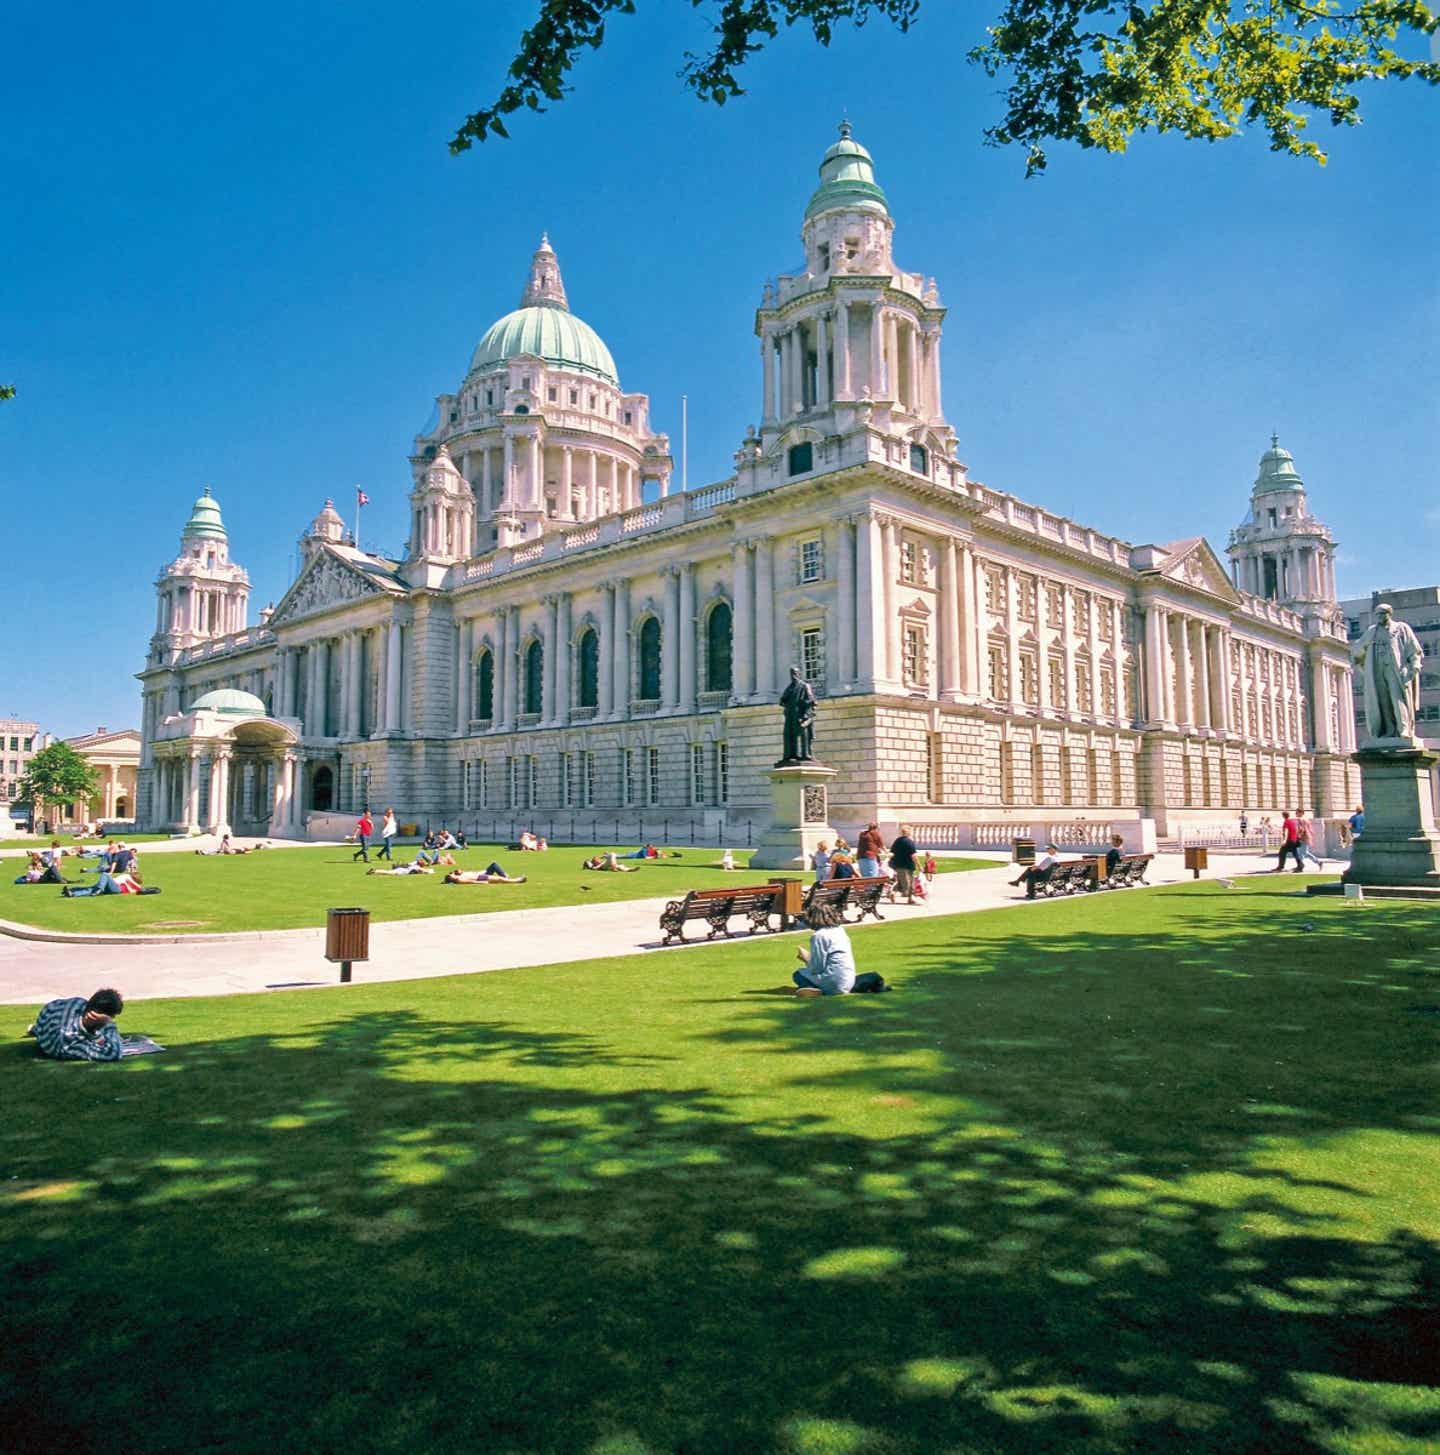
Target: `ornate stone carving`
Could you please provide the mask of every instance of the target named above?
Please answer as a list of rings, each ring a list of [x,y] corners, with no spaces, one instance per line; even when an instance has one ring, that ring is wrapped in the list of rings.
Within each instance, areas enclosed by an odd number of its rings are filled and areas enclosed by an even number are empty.
[[[378,594],[359,575],[327,553],[317,555],[277,608],[270,625],[292,621],[331,607]]]
[[[806,823],[825,823],[828,819],[827,791],[824,785],[806,785],[803,791],[803,818]]]

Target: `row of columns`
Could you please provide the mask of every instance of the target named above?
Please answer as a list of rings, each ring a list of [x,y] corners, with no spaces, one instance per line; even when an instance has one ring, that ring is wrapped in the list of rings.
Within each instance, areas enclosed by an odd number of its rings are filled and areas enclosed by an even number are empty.
[[[405,651],[405,627],[399,619],[393,619],[374,628],[353,629],[333,638],[320,638],[302,646],[283,646],[277,651],[274,714],[280,718],[302,718],[304,737],[351,737],[398,732],[402,728],[403,675]],[[338,699],[332,713],[329,688],[332,677],[338,677]],[[376,686],[372,705],[370,690],[372,662]]]
[[[537,434],[506,434],[499,452],[488,447],[462,452],[461,469],[473,488],[481,514],[494,515],[507,501],[511,508],[545,514],[551,479],[555,483],[556,511],[558,519],[594,519],[604,514],[633,508],[641,503],[641,478],[636,464],[615,453],[572,445],[544,446]],[[668,471],[661,479],[661,494],[669,493]]]
[[[172,585],[157,593],[156,631],[161,633],[203,635],[226,635],[243,630],[246,598],[242,591],[230,586],[211,587],[189,582]]]
[[[867,343],[862,360],[855,359],[851,330],[851,303],[842,295],[833,312],[812,313],[788,323],[764,329],[761,337],[764,421],[786,420],[809,408],[857,398],[857,391],[868,391],[871,398],[892,400],[909,413],[922,417],[938,416],[941,393],[939,329],[925,326],[898,308],[886,308],[878,298],[861,303],[868,313]]]
[[[1235,568],[1236,586],[1255,595],[1265,597],[1264,563],[1267,558],[1276,564],[1277,596],[1282,599],[1336,600],[1333,554],[1326,546],[1293,543],[1272,549],[1265,549],[1237,560]]]
[[[422,497],[420,503],[415,509],[412,527],[415,552],[420,554],[466,560],[474,553],[474,507],[449,496]]]
[[[303,803],[300,789],[303,755],[290,749],[268,759],[242,759],[240,779],[232,779],[235,760],[231,749],[223,746],[212,749],[204,763],[201,747],[197,744],[185,756],[165,756],[155,759],[153,796],[158,799],[159,812],[152,803],[151,817],[195,833],[203,829],[216,833],[228,830],[236,817],[249,822],[268,820],[268,832],[278,835],[298,833],[303,825]],[[200,812],[202,774],[208,774],[208,805],[203,824]],[[265,777],[269,779],[269,804],[261,803]]]

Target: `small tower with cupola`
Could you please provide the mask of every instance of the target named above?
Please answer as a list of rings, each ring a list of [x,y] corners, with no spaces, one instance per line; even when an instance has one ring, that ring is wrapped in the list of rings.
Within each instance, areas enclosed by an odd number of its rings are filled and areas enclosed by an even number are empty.
[[[954,455],[955,435],[943,417],[940,350],[944,314],[934,280],[896,268],[892,251],[894,225],[870,155],[846,123],[820,162],[820,181],[806,208],[801,233],[805,254],[805,271],[766,283],[754,326],[761,343],[762,401],[760,434],[749,436],[737,459],[742,490],[863,461],[879,460],[948,484],[964,474]]]
[[[247,572],[228,558],[228,537],[217,501],[206,486],[182,532],[179,554],[161,573],[156,582],[157,612],[149,659],[151,665],[165,665],[186,648],[244,630],[250,585]]]
[[[1245,521],[1232,532],[1227,550],[1236,587],[1303,614],[1333,615],[1337,612],[1334,570],[1335,541],[1329,529],[1309,512],[1304,483],[1289,451],[1279,446],[1278,435],[1272,435],[1271,447],[1262,456],[1252,490],[1250,511]]]
[[[346,533],[343,520],[336,509],[333,500],[327,498],[321,510],[307,528],[300,541],[301,558],[306,561],[318,553],[327,544],[340,545],[345,543]]]
[[[431,568],[437,568],[437,582],[451,564],[468,558],[473,553],[475,497],[464,477],[456,467],[448,447],[441,444],[410,496],[411,522],[407,578],[418,585],[416,567],[422,575]]]

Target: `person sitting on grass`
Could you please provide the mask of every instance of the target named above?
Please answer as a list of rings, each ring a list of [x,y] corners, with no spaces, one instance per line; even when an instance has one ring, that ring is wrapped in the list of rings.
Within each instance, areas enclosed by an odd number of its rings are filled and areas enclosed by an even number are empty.
[[[63,851],[58,840],[53,840],[50,847],[42,851],[40,856],[44,864],[48,867],[54,868],[58,875],[63,857]]]
[[[636,867],[625,865],[619,862],[620,857],[617,851],[606,851],[582,862],[582,869],[595,871],[629,873],[639,871]]]
[[[1027,888],[1026,899],[1033,899],[1037,897],[1037,889],[1049,876],[1058,861],[1058,848],[1052,843],[1046,845],[1043,855],[1032,865],[1024,869],[1016,880],[1008,881],[1011,887],[1017,887],[1024,882]]]
[[[102,988],[87,999],[81,997],[59,998],[46,1003],[26,1033],[36,1039],[40,1055],[59,1060],[120,1061],[122,1054],[122,1044],[114,1019],[123,1009],[123,996],[114,988]]]
[[[526,882],[526,876],[510,876],[497,862],[492,861],[484,871],[456,869],[446,876],[443,882],[447,884],[469,884],[486,883],[521,884]]]
[[[823,903],[815,907],[811,920],[812,935],[809,949],[797,947],[796,954],[803,967],[793,973],[796,997],[813,998],[824,996],[876,992],[885,989],[884,978],[874,971],[857,975],[854,955],[840,908],[835,904]]]
[[[367,875],[386,877],[403,877],[418,874],[434,874],[433,864],[424,861],[417,855],[416,861],[408,864],[398,863],[384,869],[372,866],[367,871]]]
[[[727,847],[723,851],[719,867],[723,871],[728,872],[732,872],[736,870],[736,864],[732,850]]]
[[[461,847],[460,843],[447,827],[443,825],[436,837],[436,842],[439,849],[444,850],[453,850]]]
[[[39,853],[31,852],[29,856],[26,870],[14,882],[18,885],[39,884],[65,883],[57,865],[46,864]]]
[[[117,846],[111,862],[109,872],[113,875],[117,876],[134,873],[138,866],[138,854],[134,849],[126,845],[124,841],[120,841]]]
[[[434,865],[439,859],[439,847],[437,837],[433,831],[427,830],[421,848],[417,851],[415,863]]]
[[[195,853],[200,856],[229,855],[235,855],[249,853],[249,848],[234,846],[230,833],[226,833],[223,837],[219,846],[211,850],[196,849]]]

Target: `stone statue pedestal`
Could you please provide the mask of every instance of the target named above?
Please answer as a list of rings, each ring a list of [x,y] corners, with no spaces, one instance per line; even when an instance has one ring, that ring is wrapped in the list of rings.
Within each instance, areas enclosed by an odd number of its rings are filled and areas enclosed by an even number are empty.
[[[1366,885],[1440,887],[1440,833],[1437,829],[1430,774],[1440,755],[1405,739],[1397,739],[1394,746],[1380,746],[1381,739],[1364,744],[1354,755],[1360,767],[1366,827],[1354,845],[1351,864],[1342,877],[1345,882]]]
[[[833,843],[836,836],[828,821],[828,784],[839,774],[836,770],[812,761],[787,765],[768,770],[772,786],[772,807],[771,822],[759,841],[750,861],[753,868],[807,871],[816,846],[822,841]]]

